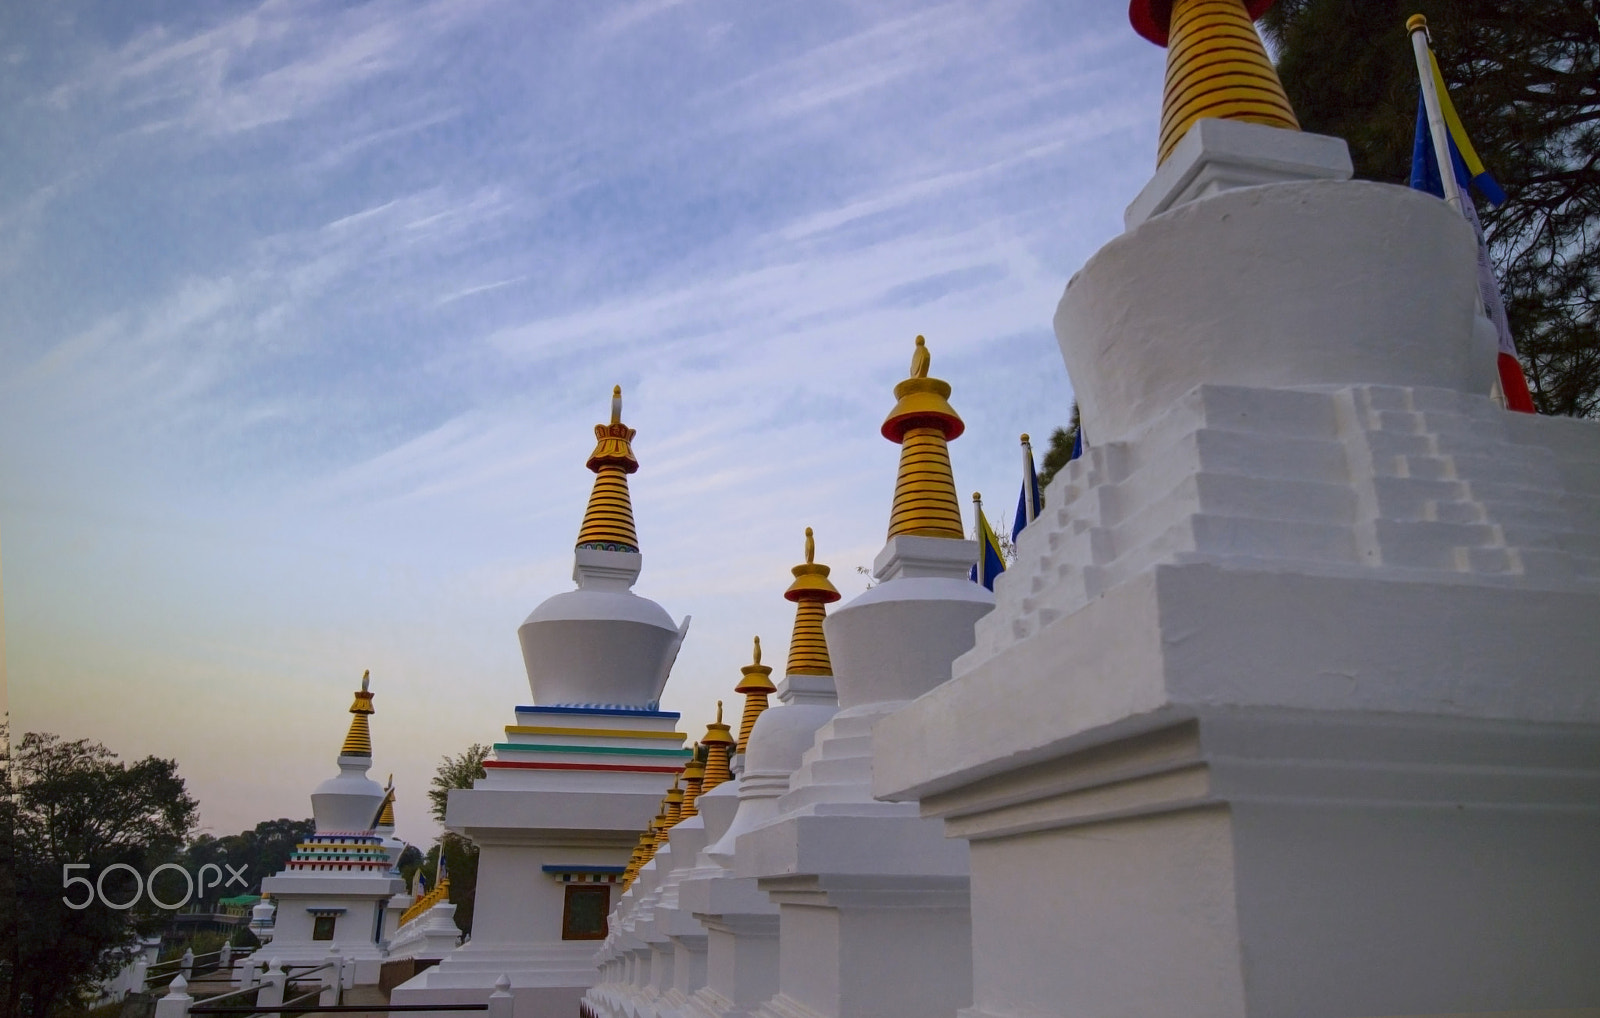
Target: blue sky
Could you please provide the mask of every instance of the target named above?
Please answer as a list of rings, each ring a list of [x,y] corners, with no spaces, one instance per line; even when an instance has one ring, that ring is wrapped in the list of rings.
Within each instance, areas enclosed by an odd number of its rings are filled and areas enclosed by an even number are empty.
[[[217,834],[309,810],[309,788],[331,772],[352,688],[372,669],[377,777],[397,773],[402,836],[431,838],[422,792],[439,756],[494,737],[529,695],[514,629],[541,599],[570,586],[571,548],[592,477],[582,467],[618,383],[642,468],[632,487],[645,565],[637,590],[695,622],[664,700],[697,736],[760,633],[780,661],[792,614],[782,593],[809,524],[848,597],[883,541],[898,449],[876,433],[920,331],[969,429],[951,448],[960,489],[984,491],[998,525],[1017,498],[1019,431],[1042,437],[1066,420],[1072,392],[1048,325],[1067,277],[1120,228],[1122,210],[1152,172],[1163,54],[1131,33],[1122,3],[671,0],[640,2],[74,2],[6,5],[0,23],[0,481],[0,561],[12,727],[99,739],[121,754],[175,756]]]

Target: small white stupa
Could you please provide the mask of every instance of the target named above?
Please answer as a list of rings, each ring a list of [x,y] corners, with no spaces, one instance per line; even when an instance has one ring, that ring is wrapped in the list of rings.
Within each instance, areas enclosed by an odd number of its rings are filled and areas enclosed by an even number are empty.
[[[613,391],[610,422],[595,427],[596,446],[586,465],[596,476],[575,549],[574,589],[540,603],[518,630],[533,704],[519,707],[474,788],[451,791],[445,824],[480,847],[472,939],[431,968],[393,990],[392,1004],[485,1002],[501,975],[510,977],[518,1018],[547,1014],[576,1014],[582,994],[596,980],[593,958],[637,834],[656,812],[663,792],[691,755],[675,725],[680,715],[658,710],[659,699],[690,621],[675,625],[660,605],[631,591],[642,565],[626,477],[639,468],[630,444],[636,432],[621,421],[621,387]]]
[[[736,839],[732,870],[756,881],[779,910],[779,991],[755,1012],[768,1018],[830,1018],[866,1014],[890,1017],[952,1014],[970,997],[971,971],[967,850],[910,804],[877,802],[872,798],[872,775],[883,764],[871,734],[876,721],[951,678],[951,662],[973,645],[973,624],[993,609],[992,594],[968,578],[978,547],[965,536],[946,444],[965,428],[949,401],[949,383],[930,376],[931,354],[918,336],[909,376],[894,387],[896,403],[880,431],[902,449],[886,544],[873,566],[880,583],[827,617],[825,627],[840,710],[819,729],[775,807],[776,818]]]
[[[365,673],[349,712],[354,716],[337,759],[340,774],[321,783],[311,797],[316,829],[310,840],[299,844],[282,872],[263,880],[262,891],[275,901],[270,947],[261,962],[275,958],[287,965],[325,962],[334,947],[345,959],[355,959],[355,981],[360,984],[377,984],[382,959],[388,901],[405,887],[394,867],[398,860],[378,828],[388,810],[389,835],[393,837],[392,794],[367,776],[373,758],[368,719],[374,712],[369,673]]]
[[[690,803],[706,769],[686,769],[684,819],[668,828],[669,844],[651,859],[647,868],[667,868],[654,897],[625,894],[613,919],[611,933],[597,957],[603,978],[584,1000],[591,1018],[637,1018],[660,1015],[712,1018],[747,1014],[778,991],[778,909],[752,879],[737,877],[732,868],[738,838],[776,817],[778,802],[818,730],[838,710],[833,671],[824,632],[825,606],[841,597],[828,579],[829,567],[815,562],[815,536],[806,528],[805,562],[792,568],[794,579],[783,596],[797,605],[784,680],[774,688],[758,649],[734,690],[747,696],[739,738],[732,748],[742,760],[739,779],[718,785]],[[714,725],[707,732],[707,750],[725,749],[732,736]],[[767,710],[767,698],[775,693],[781,706]]]

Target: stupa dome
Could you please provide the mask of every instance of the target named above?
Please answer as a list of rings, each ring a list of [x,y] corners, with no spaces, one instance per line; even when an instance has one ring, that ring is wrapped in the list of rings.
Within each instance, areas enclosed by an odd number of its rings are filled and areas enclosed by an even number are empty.
[[[621,421],[621,387],[614,389],[610,423],[595,426],[597,445],[586,466],[597,475],[575,549],[574,577],[579,589],[555,595],[541,603],[519,627],[518,634],[534,703],[541,706],[577,706],[646,709],[657,703],[690,620],[677,625],[658,603],[633,593],[631,588],[642,567],[626,478],[639,468],[630,445],[635,432]]]

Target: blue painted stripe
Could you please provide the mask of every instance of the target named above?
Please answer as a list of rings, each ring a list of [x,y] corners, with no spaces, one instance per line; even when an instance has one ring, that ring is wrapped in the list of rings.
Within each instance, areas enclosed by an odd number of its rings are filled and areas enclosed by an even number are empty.
[[[514,711],[519,714],[528,713],[539,714],[630,716],[677,719],[681,717],[680,713],[655,710],[614,707],[541,706],[517,706]]]
[[[497,742],[493,744],[495,752],[527,752],[557,754],[568,753],[588,753],[671,757],[686,759],[694,752],[690,749],[664,749],[625,747],[614,747],[579,745],[558,745],[531,743],[507,743]]]

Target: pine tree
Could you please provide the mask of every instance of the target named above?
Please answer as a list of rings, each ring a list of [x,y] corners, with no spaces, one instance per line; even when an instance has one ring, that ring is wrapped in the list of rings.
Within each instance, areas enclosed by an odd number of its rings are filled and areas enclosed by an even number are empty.
[[[1540,413],[1600,416],[1600,57],[1600,0],[1281,0],[1260,22],[1278,55],[1278,70],[1304,129],[1347,139],[1358,177],[1403,184],[1409,176],[1418,87],[1417,72],[1404,22],[1413,13],[1426,14],[1443,76],[1477,151],[1510,198],[1500,208],[1479,207],[1506,302],[1508,317]]]

